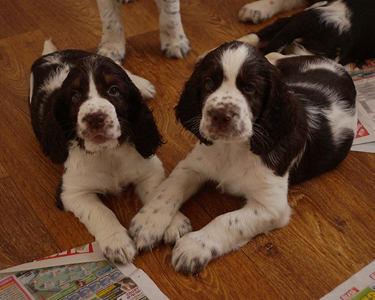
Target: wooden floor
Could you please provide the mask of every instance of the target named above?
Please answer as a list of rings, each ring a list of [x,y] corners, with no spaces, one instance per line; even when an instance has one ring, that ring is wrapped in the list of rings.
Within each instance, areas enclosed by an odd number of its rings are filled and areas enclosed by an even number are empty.
[[[352,153],[336,170],[290,189],[289,198],[294,212],[289,226],[257,237],[241,249],[210,263],[207,268],[196,276],[184,276],[171,270],[171,247],[162,246],[149,253],[143,253],[136,257],[134,264],[143,269],[170,299],[318,299],[375,259],[375,210],[375,154]],[[41,54],[44,40],[51,37],[60,49],[73,48],[94,51],[101,38],[101,23],[95,0],[0,0],[0,225],[0,270],[85,244],[94,240],[85,228],[72,214],[58,210],[54,201],[54,193],[63,169],[44,157],[32,132],[27,102],[29,83],[29,70],[33,62]],[[158,15],[155,3],[151,0],[139,0],[123,5],[123,21],[127,38],[127,52],[124,66],[134,73],[150,80],[156,87],[157,95],[150,103],[166,143],[158,152],[168,174],[192,148],[196,140],[176,123],[173,111],[184,83],[191,74],[197,55],[222,43],[242,36],[264,25],[241,24],[237,19],[238,11],[248,0],[224,0],[182,0],[181,7],[184,27],[193,49],[186,60],[165,59],[159,48]],[[182,212],[191,219],[194,229],[200,229],[216,216],[241,207],[243,200],[222,194],[212,185],[208,185],[182,207]],[[127,226],[141,206],[131,187],[126,189],[120,199],[110,198],[105,202],[117,215],[121,223]]]

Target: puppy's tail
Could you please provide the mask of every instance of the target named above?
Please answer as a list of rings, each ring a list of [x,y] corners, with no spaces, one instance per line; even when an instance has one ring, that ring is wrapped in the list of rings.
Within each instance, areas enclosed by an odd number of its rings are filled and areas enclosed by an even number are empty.
[[[48,54],[58,51],[58,49],[52,41],[53,40],[49,39],[44,42],[44,50],[43,48],[42,56]]]

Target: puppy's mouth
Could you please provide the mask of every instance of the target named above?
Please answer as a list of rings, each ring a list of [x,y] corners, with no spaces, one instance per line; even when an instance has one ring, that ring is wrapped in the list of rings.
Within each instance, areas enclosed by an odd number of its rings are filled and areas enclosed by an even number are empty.
[[[91,137],[91,140],[92,142],[97,144],[101,144],[105,143],[110,139],[104,135],[100,134],[95,135],[92,139]]]

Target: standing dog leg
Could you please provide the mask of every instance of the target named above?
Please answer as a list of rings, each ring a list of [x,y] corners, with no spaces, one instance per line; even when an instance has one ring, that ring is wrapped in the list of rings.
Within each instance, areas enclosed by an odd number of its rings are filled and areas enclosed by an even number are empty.
[[[125,57],[125,39],[124,30],[122,25],[121,12],[122,1],[118,0],[97,0],[98,5],[101,18],[102,22],[102,39],[100,45],[98,46],[97,53],[99,54],[113,59],[116,63],[121,64]]]
[[[191,48],[189,41],[186,36],[184,32],[183,26],[181,21],[180,6],[179,0],[155,0],[159,11],[159,24],[160,32],[161,50],[167,57],[181,59],[187,57],[188,54]]]

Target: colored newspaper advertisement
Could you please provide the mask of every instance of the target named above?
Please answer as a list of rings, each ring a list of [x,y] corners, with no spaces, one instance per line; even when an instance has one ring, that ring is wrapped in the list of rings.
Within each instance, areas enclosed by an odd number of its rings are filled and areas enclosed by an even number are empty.
[[[352,151],[359,151],[375,153],[375,60],[367,60],[362,63],[352,64],[347,65],[346,68],[351,76],[356,87],[357,93],[358,122],[357,125],[357,134],[353,144]]]
[[[331,292],[319,300],[368,300],[375,299],[375,261],[374,261],[368,265],[361,270]]]
[[[136,268],[133,264],[121,265],[112,264],[105,259],[100,250],[97,243],[89,244],[88,245],[61,253],[23,265],[0,271],[0,300],[97,300],[101,299],[106,300],[164,300],[168,299],[142,270]]]

